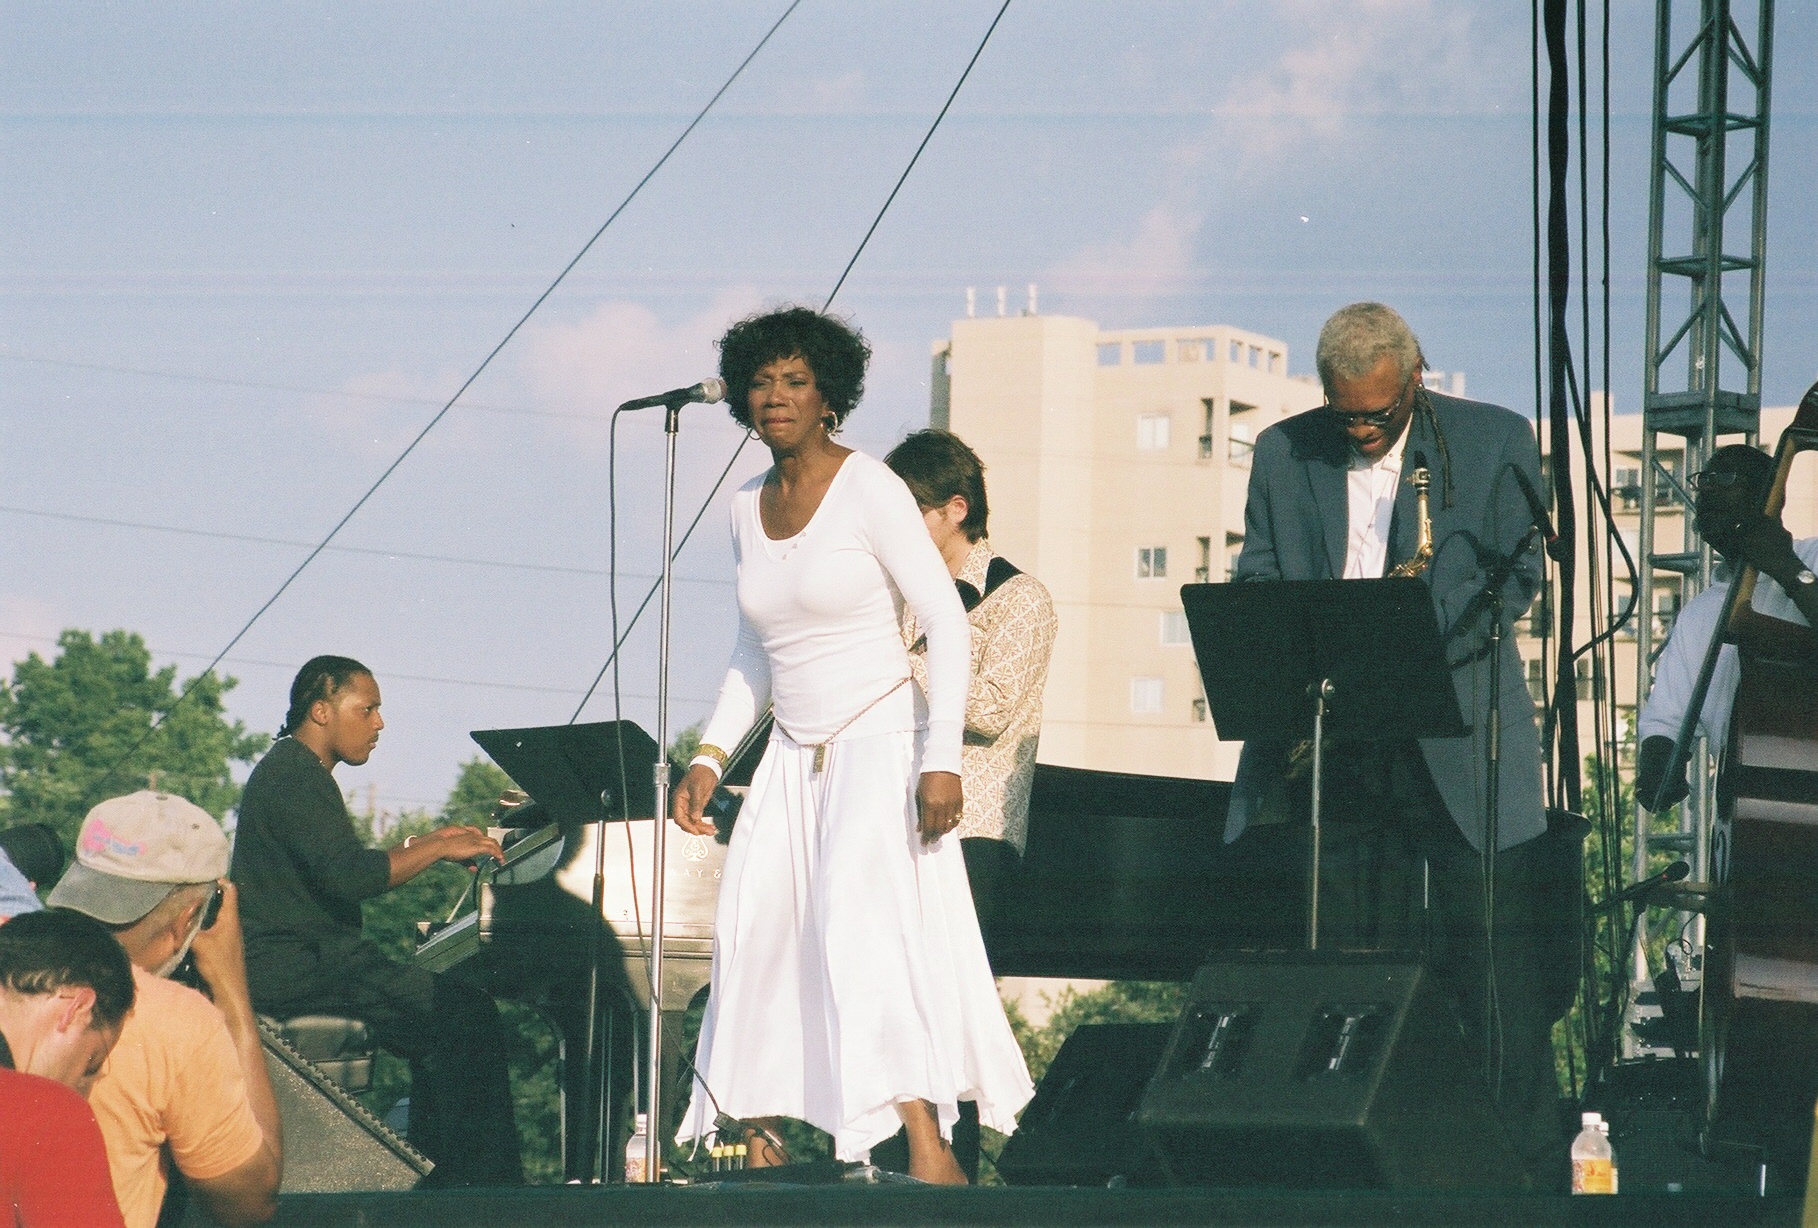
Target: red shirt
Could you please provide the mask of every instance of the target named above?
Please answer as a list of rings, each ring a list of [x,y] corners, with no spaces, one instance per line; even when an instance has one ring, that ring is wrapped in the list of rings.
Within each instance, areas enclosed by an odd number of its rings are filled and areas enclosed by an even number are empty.
[[[43,1077],[0,1068],[0,1220],[9,1228],[123,1228],[123,1220],[113,1192],[103,1141],[97,1123],[85,1100],[72,1089]]]

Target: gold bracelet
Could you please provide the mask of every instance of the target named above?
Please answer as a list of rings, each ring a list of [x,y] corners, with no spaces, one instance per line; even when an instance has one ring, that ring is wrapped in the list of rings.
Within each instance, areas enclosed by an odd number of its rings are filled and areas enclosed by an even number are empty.
[[[694,758],[706,757],[713,760],[722,772],[726,766],[728,759],[727,752],[715,745],[703,743],[697,746]]]

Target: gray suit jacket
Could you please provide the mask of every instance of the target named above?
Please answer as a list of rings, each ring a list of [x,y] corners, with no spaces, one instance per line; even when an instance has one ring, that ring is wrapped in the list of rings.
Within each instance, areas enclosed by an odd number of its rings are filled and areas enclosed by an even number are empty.
[[[1489,615],[1467,611],[1486,579],[1478,547],[1501,553],[1514,548],[1530,522],[1529,510],[1510,471],[1520,467],[1539,488],[1538,452],[1528,420],[1500,407],[1425,392],[1449,451],[1453,502],[1444,507],[1445,461],[1423,415],[1415,413],[1403,456],[1406,473],[1416,451],[1424,453],[1434,476],[1429,499],[1435,554],[1426,573],[1449,659],[1475,658],[1488,639]],[[1254,448],[1245,515],[1246,535],[1234,577],[1239,581],[1314,580],[1342,577],[1346,553],[1348,442],[1331,416],[1316,408],[1262,431]],[[1545,831],[1535,710],[1525,683],[1511,625],[1527,608],[1541,581],[1540,553],[1531,549],[1505,589],[1504,637],[1496,667],[1501,670],[1498,847],[1507,849]],[[1421,739],[1422,754],[1452,817],[1473,847],[1481,851],[1485,843],[1486,753],[1491,663],[1486,656],[1454,667],[1458,704],[1471,732],[1465,737]],[[1247,742],[1240,759],[1224,838],[1230,843],[1245,829],[1267,787],[1279,773],[1285,746]],[[1388,559],[1391,565],[1414,554],[1417,530],[1414,491],[1404,481],[1395,505]]]

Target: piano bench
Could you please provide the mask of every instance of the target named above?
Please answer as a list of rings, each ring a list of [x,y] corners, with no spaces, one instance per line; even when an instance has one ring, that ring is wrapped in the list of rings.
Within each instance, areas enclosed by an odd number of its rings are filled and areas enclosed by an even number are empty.
[[[268,1020],[278,1034],[324,1075],[350,1094],[359,1094],[371,1088],[376,1045],[369,1024],[362,1020],[331,1015],[302,1015],[284,1021]]]

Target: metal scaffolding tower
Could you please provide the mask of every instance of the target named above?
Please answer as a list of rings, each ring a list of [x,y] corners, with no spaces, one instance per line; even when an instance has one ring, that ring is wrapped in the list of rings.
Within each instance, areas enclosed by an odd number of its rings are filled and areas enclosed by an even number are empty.
[[[1755,35],[1746,38],[1736,13],[1750,6],[1727,0],[1657,0],[1645,341],[1639,550],[1644,561],[1637,598],[1638,704],[1645,703],[1661,633],[1673,610],[1711,582],[1711,553],[1693,531],[1686,477],[1700,469],[1722,436],[1739,436],[1754,444],[1759,435],[1773,0],[1755,0]],[[1700,746],[1693,757],[1693,794],[1682,806],[1678,832],[1652,832],[1648,814],[1636,806],[1633,873],[1637,881],[1647,874],[1650,850],[1677,850],[1691,859],[1694,878],[1712,878],[1710,830],[1714,815],[1713,747]],[[1663,507],[1680,509],[1681,541],[1671,544],[1656,541],[1656,514]],[[1674,17],[1695,13],[1677,39]],[[1742,324],[1729,305],[1747,302]],[[1642,974],[1642,934],[1636,949],[1636,972]],[[1682,442],[1660,447],[1663,434]]]

